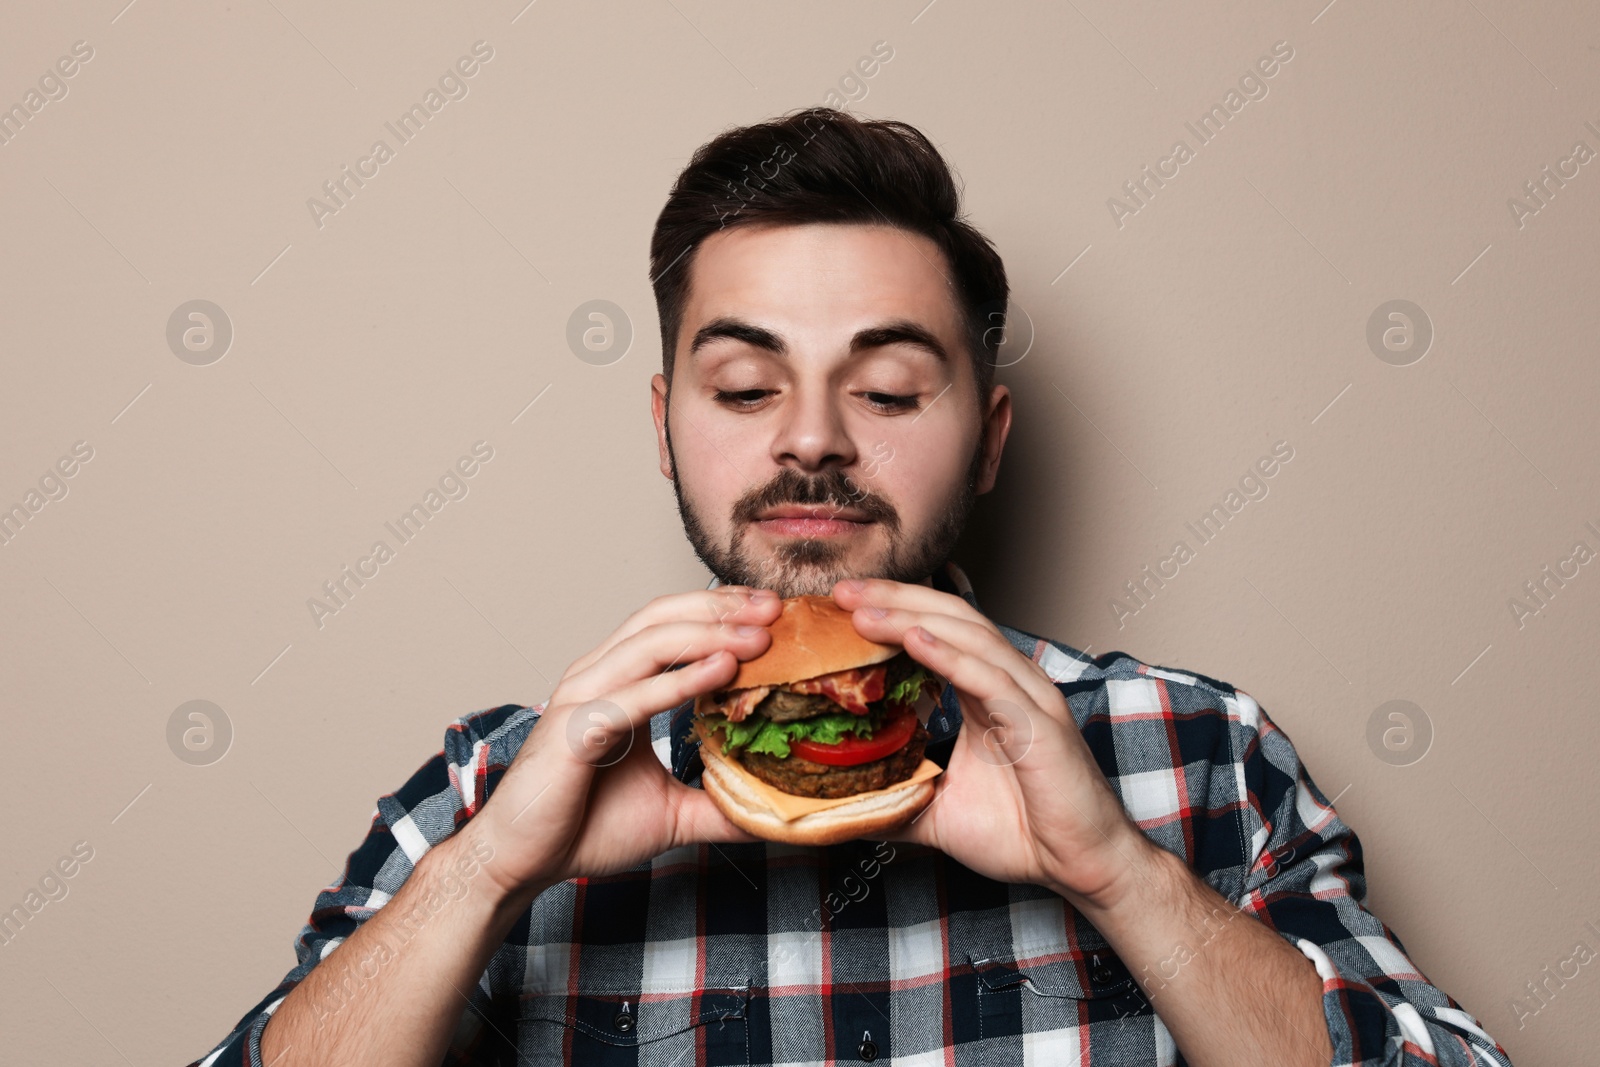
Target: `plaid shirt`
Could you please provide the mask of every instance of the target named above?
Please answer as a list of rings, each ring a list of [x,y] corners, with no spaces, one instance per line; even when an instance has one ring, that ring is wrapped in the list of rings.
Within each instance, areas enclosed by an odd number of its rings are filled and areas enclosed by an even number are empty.
[[[1101,934],[1059,896],[1037,885],[996,883],[930,848],[903,843],[860,841],[823,848],[757,844],[681,847],[613,877],[571,879],[541,893],[496,952],[470,996],[445,1064],[579,1063],[688,1065],[834,1062],[1172,1065],[1183,1061],[1153,1005],[1175,961],[1141,969],[1143,991]],[[1508,1066],[1509,1058],[1472,1016],[1422,975],[1392,931],[1367,910],[1361,846],[1302,766],[1289,739],[1248,694],[1205,676],[1148,665],[1118,651],[1095,656],[1003,626],[1001,632],[1054,679],[1098,764],[1143,832],[1255,921],[1264,922],[1310,958],[1323,980],[1323,1008],[1337,1064]],[[421,857],[479,811],[543,709],[509,705],[459,718],[446,731],[443,748],[394,793],[379,798],[370,828],[338,883],[321,891],[294,946],[299,962],[198,1065],[261,1064],[260,1035],[270,1015],[313,967],[397,893]],[[652,744],[672,773],[693,786],[702,770],[687,705],[652,719]],[[962,719],[952,689],[929,717],[929,758],[946,765]],[[964,574],[948,563],[934,585],[977,606]],[[1196,931],[1191,950],[1202,951],[1207,932]]]

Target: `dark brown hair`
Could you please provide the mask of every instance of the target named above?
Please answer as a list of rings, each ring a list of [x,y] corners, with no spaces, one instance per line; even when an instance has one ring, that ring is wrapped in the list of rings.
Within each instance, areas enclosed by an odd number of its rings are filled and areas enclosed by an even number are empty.
[[[959,216],[959,191],[944,158],[923,134],[908,124],[890,120],[862,120],[836,109],[815,106],[755,125],[730,129],[698,149],[676,181],[657,220],[650,246],[650,269],[662,335],[663,373],[671,381],[677,338],[688,296],[689,266],[699,242],[723,228],[756,223],[800,224],[820,222],[888,224],[925,235],[946,253],[952,289],[965,326],[982,402],[987,401],[1004,324],[1008,287],[1003,263],[989,239]]]

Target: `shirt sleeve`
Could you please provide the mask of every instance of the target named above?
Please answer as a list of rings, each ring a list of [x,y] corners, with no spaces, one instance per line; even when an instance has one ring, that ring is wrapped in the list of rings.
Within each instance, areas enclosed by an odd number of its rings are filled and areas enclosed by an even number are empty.
[[[1278,932],[1312,961],[1323,983],[1322,1005],[1334,1051],[1334,1067],[1511,1066],[1508,1055],[1471,1014],[1428,980],[1407,955],[1398,937],[1365,907],[1366,889],[1361,845],[1354,831],[1342,821],[1300,762],[1292,743],[1249,695],[1236,690],[1231,698],[1245,748],[1239,755],[1248,802],[1243,806],[1251,858],[1242,893],[1233,903]]]
[[[479,809],[488,795],[490,772],[502,772],[541,710],[508,705],[456,719],[446,730],[444,748],[425,762],[399,789],[378,799],[367,834],[357,849],[350,853],[341,879],[317,894],[310,917],[293,944],[298,963],[275,988],[249,1010],[218,1045],[188,1067],[264,1067],[260,1037],[274,1011],[313,968],[395,895],[428,850],[451,835]],[[487,973],[475,987],[443,1063],[470,1064],[483,1033],[483,1019],[493,1017]]]

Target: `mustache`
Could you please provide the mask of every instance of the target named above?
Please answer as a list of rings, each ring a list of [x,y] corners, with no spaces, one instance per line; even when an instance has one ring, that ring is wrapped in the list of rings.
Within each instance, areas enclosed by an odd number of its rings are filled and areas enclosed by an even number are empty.
[[[848,507],[862,514],[869,520],[884,524],[892,533],[899,528],[898,513],[888,501],[867,489],[839,468],[832,468],[820,474],[809,476],[786,466],[764,486],[746,493],[733,505],[732,516],[735,522],[746,523],[756,521],[760,513],[770,508],[784,505],[823,506],[842,510]]]

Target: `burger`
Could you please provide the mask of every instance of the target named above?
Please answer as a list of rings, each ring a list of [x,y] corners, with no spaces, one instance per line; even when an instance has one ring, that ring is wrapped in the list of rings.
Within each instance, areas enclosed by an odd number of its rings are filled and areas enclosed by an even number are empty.
[[[870,641],[856,632],[849,614],[824,595],[786,598],[779,618],[769,626],[773,641],[764,654],[743,663],[727,687],[701,696],[695,704],[693,730],[700,743],[704,790],[731,822],[757,837],[794,844],[821,845],[887,832],[905,824],[931,802],[939,766],[922,755],[929,736],[913,705],[925,689],[936,694],[939,682],[899,647]]]

